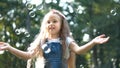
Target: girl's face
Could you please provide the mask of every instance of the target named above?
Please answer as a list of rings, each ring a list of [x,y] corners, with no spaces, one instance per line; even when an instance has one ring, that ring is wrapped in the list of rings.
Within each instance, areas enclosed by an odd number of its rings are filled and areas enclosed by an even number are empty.
[[[55,14],[50,14],[48,18],[46,26],[47,26],[47,30],[50,35],[57,35],[58,37],[61,27],[61,19],[59,15]]]

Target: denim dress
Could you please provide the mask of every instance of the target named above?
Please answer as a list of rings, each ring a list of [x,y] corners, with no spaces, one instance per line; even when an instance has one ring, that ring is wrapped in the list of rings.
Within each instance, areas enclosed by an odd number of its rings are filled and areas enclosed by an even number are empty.
[[[45,59],[45,67],[43,68],[68,68],[67,66],[67,62],[64,58],[63,60],[62,53],[62,46],[60,42],[48,42],[50,43],[46,42],[42,47],[43,51],[43,55]]]

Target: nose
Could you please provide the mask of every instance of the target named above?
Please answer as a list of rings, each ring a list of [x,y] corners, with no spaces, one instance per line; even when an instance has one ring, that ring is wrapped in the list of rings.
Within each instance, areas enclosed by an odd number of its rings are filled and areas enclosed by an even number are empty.
[[[49,25],[53,25],[53,22],[50,22]]]
[[[50,24],[53,24],[53,22],[50,22]]]
[[[55,25],[53,25],[54,23],[53,22],[49,22],[48,27],[51,27]]]

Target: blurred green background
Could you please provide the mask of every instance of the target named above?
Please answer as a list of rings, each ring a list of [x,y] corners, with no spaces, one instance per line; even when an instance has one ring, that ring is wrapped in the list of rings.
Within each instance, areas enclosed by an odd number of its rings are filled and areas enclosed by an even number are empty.
[[[66,17],[69,23],[71,30],[72,35],[80,46],[86,43],[95,37],[101,34],[105,34],[108,36],[110,36],[110,38],[109,42],[104,44],[93,47],[91,50],[86,53],[81,55],[77,55],[76,64],[76,68],[120,68],[120,0],[67,0],[69,1],[65,0],[0,0],[0,41],[4,41],[10,43],[13,47],[26,51],[29,44],[33,41],[35,36],[39,31],[40,26],[40,22],[42,21],[44,15],[51,9],[56,9],[61,11]],[[10,53],[6,51],[3,51],[5,52],[0,51],[0,68],[26,68],[26,61],[18,58]]]

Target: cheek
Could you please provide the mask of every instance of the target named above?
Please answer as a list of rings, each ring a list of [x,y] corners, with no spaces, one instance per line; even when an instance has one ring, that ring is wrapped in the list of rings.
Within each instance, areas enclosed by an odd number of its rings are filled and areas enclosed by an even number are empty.
[[[59,32],[62,28],[62,25],[60,23],[58,29],[59,27]]]
[[[49,27],[47,24],[45,27],[46,32],[47,30],[48,32]]]
[[[50,25],[48,24],[44,25],[46,26],[46,29],[48,29]]]

